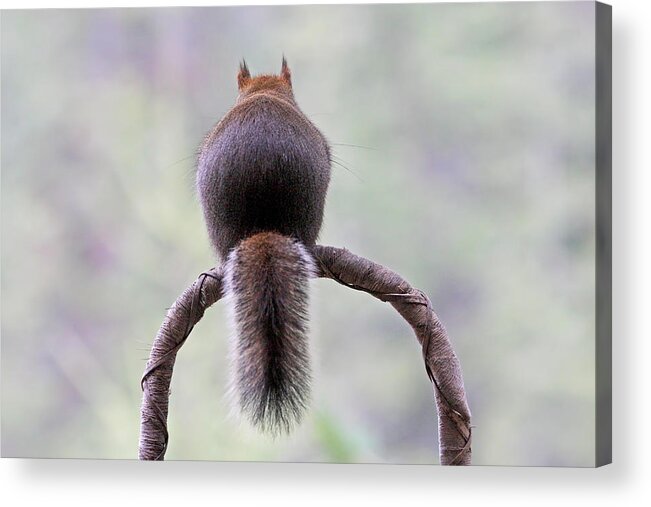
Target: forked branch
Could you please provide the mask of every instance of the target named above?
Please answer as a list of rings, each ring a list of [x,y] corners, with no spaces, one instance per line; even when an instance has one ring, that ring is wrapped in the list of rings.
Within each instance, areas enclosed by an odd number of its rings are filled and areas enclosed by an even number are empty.
[[[386,268],[342,249],[317,245],[312,251],[319,268],[318,276],[332,279],[350,288],[366,292],[383,301],[389,302],[412,327],[422,347],[426,371],[433,384],[438,414],[440,463],[444,465],[469,465],[471,461],[471,437],[470,412],[467,403],[460,365],[443,326],[431,307],[430,301],[423,292],[410,286],[402,277]],[[142,381],[143,397],[141,412],[141,430],[138,457],[143,460],[163,460],[168,442],[167,421],[169,390],[176,354],[189,335],[194,325],[202,318],[204,311],[222,297],[222,273],[218,267],[201,275],[177,300],[168,313],[155,339]]]

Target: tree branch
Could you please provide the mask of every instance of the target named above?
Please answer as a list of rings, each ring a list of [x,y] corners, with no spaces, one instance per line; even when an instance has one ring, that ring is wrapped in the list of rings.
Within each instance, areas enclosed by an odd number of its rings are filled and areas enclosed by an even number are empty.
[[[320,269],[319,276],[332,279],[345,286],[368,293],[382,301],[389,302],[412,327],[421,345],[427,373],[433,384],[438,413],[439,429],[439,450],[441,465],[471,465],[471,436],[470,413],[466,398],[460,363],[448,338],[446,330],[432,309],[429,299],[423,292],[410,286],[402,277],[385,267],[351,253],[344,249],[318,245],[312,250]]]
[[[318,276],[332,279],[350,288],[366,292],[383,301],[389,302],[412,327],[422,347],[427,373],[434,386],[435,400],[438,407],[440,460],[442,465],[469,465],[471,461],[471,433],[470,418],[460,366],[443,326],[432,309],[430,301],[423,292],[412,287],[397,274],[386,268],[342,249],[316,245],[312,250],[319,267]],[[206,309],[222,297],[223,292],[221,267],[201,274],[191,286],[187,288],[170,309],[155,339],[141,383],[143,391],[139,456],[140,460],[163,460],[168,444],[167,420],[170,382],[177,353]]]
[[[222,297],[222,275],[221,268],[215,268],[200,275],[196,281],[182,293],[170,309],[155,338],[141,383],[143,394],[141,410],[141,425],[139,447],[139,460],[163,460],[168,444],[167,418],[169,399],[169,389],[177,352],[182,346],[197,322],[203,317],[204,311]]]

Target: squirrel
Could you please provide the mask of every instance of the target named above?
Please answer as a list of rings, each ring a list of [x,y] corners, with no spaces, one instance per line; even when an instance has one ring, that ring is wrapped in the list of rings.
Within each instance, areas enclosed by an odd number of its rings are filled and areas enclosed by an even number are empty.
[[[252,76],[244,60],[240,65],[237,81],[239,94],[234,105],[205,137],[198,156],[196,185],[211,243],[224,264],[224,292],[229,303],[235,334],[231,347],[231,374],[230,389],[240,410],[256,428],[269,434],[289,433],[301,420],[309,402],[311,377],[308,347],[308,280],[316,275],[315,263],[310,251],[320,231],[331,170],[330,147],[324,136],[299,108],[294,98],[290,70],[283,56],[280,74]]]

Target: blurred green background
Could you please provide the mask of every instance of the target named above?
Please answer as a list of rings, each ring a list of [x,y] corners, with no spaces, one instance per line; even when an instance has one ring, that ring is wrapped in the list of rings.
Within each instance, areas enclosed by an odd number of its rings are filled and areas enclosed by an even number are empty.
[[[282,53],[289,59],[297,102],[332,143],[339,164],[334,165],[321,243],[344,247],[392,268],[430,295],[462,362],[474,426],[474,464],[592,466],[595,434],[594,297],[594,121],[594,6],[591,2],[539,3],[3,11],[2,21],[2,455],[31,457],[136,458],[139,432],[140,379],[151,342],[170,304],[198,274],[215,263],[194,189],[194,155],[202,137],[235,101],[237,63],[244,57],[253,73],[279,72]],[[178,356],[171,395],[169,459],[419,463],[438,463],[435,406],[415,336],[389,305],[321,279],[312,284],[313,399],[308,418],[291,437],[269,440],[230,415],[226,399],[228,331],[223,304],[209,310]]]

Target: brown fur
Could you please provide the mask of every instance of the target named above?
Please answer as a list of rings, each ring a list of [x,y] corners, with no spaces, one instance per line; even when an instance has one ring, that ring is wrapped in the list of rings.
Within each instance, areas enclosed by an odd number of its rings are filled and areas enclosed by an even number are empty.
[[[198,160],[197,187],[211,241],[216,251],[226,262],[226,291],[232,301],[237,339],[234,349],[233,388],[242,411],[254,425],[273,433],[288,431],[301,418],[309,396],[309,363],[307,341],[307,283],[313,273],[312,258],[305,248],[315,244],[321,226],[330,172],[330,149],[324,137],[300,110],[294,99],[290,71],[284,58],[280,74],[251,77],[247,64],[242,62],[237,78],[239,93],[236,103],[204,140]]]
[[[283,431],[289,432],[295,423],[300,421],[309,398],[310,384],[310,368],[307,337],[308,282],[314,271],[312,258],[296,240],[273,233],[259,233],[243,241],[228,257],[226,272],[226,289],[232,300],[237,340],[233,348],[232,390],[242,411],[255,426],[273,434]]]
[[[238,75],[239,95],[235,105],[217,124],[204,141],[198,160],[197,186],[211,240],[222,259],[243,239],[261,231],[275,231],[298,239],[307,246],[315,244],[321,226],[326,195],[330,177],[330,149],[324,137],[302,112],[295,101],[288,67],[279,77],[266,75],[251,77],[244,63]]]

